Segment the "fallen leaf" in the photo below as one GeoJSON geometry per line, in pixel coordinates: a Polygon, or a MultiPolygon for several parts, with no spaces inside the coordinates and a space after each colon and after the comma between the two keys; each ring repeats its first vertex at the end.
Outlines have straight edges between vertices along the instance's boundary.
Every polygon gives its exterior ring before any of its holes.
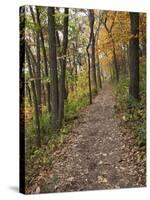
{"type": "Polygon", "coordinates": [[[35,194],[39,194],[40,193],[40,189],[39,185],[36,189],[35,194]]]}
{"type": "Polygon", "coordinates": [[[125,170],[125,167],[120,166],[119,168],[122,170],[125,170]]]}
{"type": "Polygon", "coordinates": [[[98,177],[98,183],[107,183],[108,182],[106,178],[107,177],[99,176],[98,177]]]}
{"type": "Polygon", "coordinates": [[[88,168],[87,170],[86,168],[84,171],[84,174],[88,174],[89,172],[88,168]]]}
{"type": "Polygon", "coordinates": [[[66,180],[69,182],[73,181],[74,177],[70,177],[66,180]]]}
{"type": "Polygon", "coordinates": [[[103,164],[103,161],[99,161],[98,165],[99,163],[100,165],[103,164]]]}

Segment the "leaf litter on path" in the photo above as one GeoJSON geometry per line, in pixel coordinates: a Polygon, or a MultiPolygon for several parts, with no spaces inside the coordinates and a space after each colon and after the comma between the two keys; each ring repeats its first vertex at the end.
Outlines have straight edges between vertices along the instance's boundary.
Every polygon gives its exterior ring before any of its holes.
{"type": "MultiPolygon", "coordinates": [[[[146,158],[144,150],[139,149],[135,144],[135,138],[130,130],[120,127],[120,120],[114,117],[114,107],[115,101],[112,92],[111,84],[106,83],[98,96],[94,99],[94,103],[86,108],[81,114],[78,121],[66,140],[64,145],[52,155],[53,160],[51,168],[47,170],[47,174],[44,174],[44,180],[36,189],[36,192],[57,192],[105,189],[132,187],[142,187],[146,185],[146,158]],[[57,177],[57,182],[52,178],[49,177],[57,177]]],[[[31,186],[28,191],[32,193],[32,188],[35,188],[31,186]]],[[[37,179],[33,185],[37,183],[37,179]]]]}

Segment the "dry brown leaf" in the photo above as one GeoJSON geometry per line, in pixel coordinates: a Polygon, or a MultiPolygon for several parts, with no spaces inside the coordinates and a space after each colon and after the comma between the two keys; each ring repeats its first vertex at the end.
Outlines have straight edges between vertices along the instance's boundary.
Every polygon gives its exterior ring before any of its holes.
{"type": "Polygon", "coordinates": [[[36,189],[35,194],[39,194],[40,193],[40,189],[39,185],[36,189]]]}
{"type": "Polygon", "coordinates": [[[108,181],[106,177],[102,176],[98,176],[98,183],[107,183],[108,181]]]}
{"type": "Polygon", "coordinates": [[[66,180],[69,182],[73,181],[74,179],[74,177],[70,177],[66,180]]]}

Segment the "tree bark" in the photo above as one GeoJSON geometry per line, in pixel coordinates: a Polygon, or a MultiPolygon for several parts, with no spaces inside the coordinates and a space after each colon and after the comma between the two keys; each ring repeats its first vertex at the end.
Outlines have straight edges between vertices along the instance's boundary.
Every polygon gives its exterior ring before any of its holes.
{"type": "Polygon", "coordinates": [[[117,60],[115,47],[114,40],[113,42],[113,54],[114,64],[116,77],[117,82],[119,82],[119,72],[117,60]]]}
{"type": "Polygon", "coordinates": [[[97,74],[98,84],[99,88],[102,88],[102,84],[101,75],[100,68],[99,57],[97,53],[97,65],[98,63],[97,70],[97,74]]]}
{"type": "Polygon", "coordinates": [[[37,97],[35,84],[34,77],[32,70],[30,59],[30,58],[27,46],[26,47],[26,56],[28,64],[29,72],[31,80],[31,85],[33,96],[34,105],[35,115],[35,119],[36,127],[35,125],[36,135],[36,143],[38,147],[41,147],[41,143],[40,128],[40,121],[39,116],[40,112],[38,104],[38,100],[37,97]]]}
{"type": "Polygon", "coordinates": [[[130,12],[129,15],[130,13],[131,30],[131,36],[129,46],[130,44],[129,52],[130,50],[130,77],[129,92],[129,96],[135,99],[139,99],[139,14],[137,13],[130,12]]]}
{"type": "Polygon", "coordinates": [[[97,85],[96,74],[95,59],[95,43],[94,28],[94,23],[95,19],[94,16],[94,12],[93,10],[89,10],[89,15],[90,27],[92,36],[91,37],[91,59],[92,75],[92,80],[94,88],[94,92],[97,93],[97,85]]]}
{"type": "MultiPolygon", "coordinates": [[[[49,75],[48,70],[48,61],[46,51],[44,38],[42,29],[41,24],[40,18],[39,15],[39,10],[37,6],[36,8],[37,18],[37,22],[39,26],[40,31],[39,34],[40,32],[41,44],[43,55],[44,65],[45,69],[44,67],[45,71],[45,75],[48,79],[49,75]]],[[[49,81],[46,82],[47,98],[47,105],[49,113],[51,112],[50,97],[50,85],[49,81]]]]}
{"type": "MultiPolygon", "coordinates": [[[[89,103],[92,104],[92,96],[91,83],[91,71],[90,73],[91,69],[90,58],[89,50],[88,52],[89,47],[86,48],[88,59],[88,79],[89,93],[89,103]]],[[[88,44],[88,46],[89,46],[89,45],[88,44]]]]}
{"type": "Polygon", "coordinates": [[[32,107],[32,100],[30,87],[28,81],[26,84],[26,88],[28,96],[30,106],[32,107]]]}
{"type": "Polygon", "coordinates": [[[58,82],[57,67],[57,63],[56,48],[56,44],[55,27],[55,8],[53,7],[48,7],[48,29],[49,47],[49,65],[50,69],[51,87],[51,105],[52,123],[52,128],[55,133],[58,129],[58,105],[59,101],[58,92],[58,82]]]}
{"type": "Polygon", "coordinates": [[[63,58],[61,67],[60,84],[59,102],[59,128],[61,128],[63,119],[64,117],[64,106],[65,90],[65,86],[66,70],[66,58],[68,43],[68,29],[69,13],[69,9],[67,8],[65,8],[64,15],[65,13],[64,20],[63,37],[63,47],[62,52],[63,58]]]}
{"type": "Polygon", "coordinates": [[[41,72],[40,59],[41,61],[40,54],[40,43],[39,32],[37,32],[36,43],[36,48],[37,46],[36,51],[37,62],[36,75],[38,79],[37,80],[36,86],[37,84],[37,92],[38,104],[40,112],[41,114],[41,72]]]}
{"type": "Polygon", "coordinates": [[[91,43],[92,38],[93,26],[91,26],[91,21],[90,23],[90,35],[88,44],[86,49],[87,53],[88,61],[88,79],[89,93],[89,103],[92,104],[92,96],[91,81],[91,66],[90,55],[89,50],[91,43]]]}
{"type": "MultiPolygon", "coordinates": [[[[38,106],[41,114],[41,72],[40,59],[41,61],[40,54],[40,39],[39,30],[37,30],[36,33],[36,63],[37,63],[35,67],[36,75],[36,84],[37,96],[38,106]]],[[[39,13],[37,13],[36,18],[32,7],[33,6],[30,6],[30,10],[32,17],[33,22],[36,27],[37,23],[37,18],[39,18],[39,13]]]]}

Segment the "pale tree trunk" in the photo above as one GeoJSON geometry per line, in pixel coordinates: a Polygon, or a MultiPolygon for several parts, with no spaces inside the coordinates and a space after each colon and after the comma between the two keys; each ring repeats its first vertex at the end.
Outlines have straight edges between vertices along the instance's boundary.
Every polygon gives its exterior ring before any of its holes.
{"type": "Polygon", "coordinates": [[[68,39],[68,29],[69,13],[69,9],[67,8],[65,8],[64,15],[65,13],[64,20],[63,37],[63,43],[62,52],[63,58],[61,67],[60,84],[59,102],[59,128],[61,128],[63,119],[64,117],[64,107],[65,91],[65,87],[66,71],[66,57],[67,53],[68,39]]]}

